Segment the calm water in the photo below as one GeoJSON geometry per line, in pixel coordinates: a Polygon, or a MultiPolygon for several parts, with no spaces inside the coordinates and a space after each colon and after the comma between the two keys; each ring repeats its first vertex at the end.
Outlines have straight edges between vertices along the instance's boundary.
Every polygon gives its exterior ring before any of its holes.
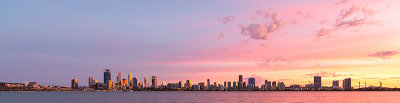
{"type": "Polygon", "coordinates": [[[222,103],[233,102],[242,102],[240,103],[249,102],[320,102],[318,103],[333,102],[339,103],[348,102],[356,103],[363,102],[400,102],[400,92],[376,92],[378,91],[370,92],[355,91],[349,92],[345,92],[341,91],[337,92],[271,92],[182,92],[174,91],[168,92],[161,91],[157,92],[0,92],[0,103],[135,103],[146,102],[150,103],[157,102],[155,103],[172,102],[184,103],[189,102],[218,102],[222,103]]]}

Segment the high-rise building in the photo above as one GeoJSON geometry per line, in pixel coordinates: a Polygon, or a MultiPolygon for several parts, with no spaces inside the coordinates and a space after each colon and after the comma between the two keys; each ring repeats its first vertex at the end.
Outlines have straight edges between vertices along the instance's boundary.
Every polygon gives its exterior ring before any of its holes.
{"type": "Polygon", "coordinates": [[[243,89],[243,76],[241,75],[239,75],[238,88],[239,90],[243,89]]]}
{"type": "Polygon", "coordinates": [[[320,84],[322,84],[321,81],[321,76],[314,76],[314,86],[315,90],[320,90],[322,85],[320,84]]]}
{"type": "Polygon", "coordinates": [[[133,77],[133,87],[137,89],[138,87],[139,89],[139,84],[138,77],[133,77]]]}
{"type": "Polygon", "coordinates": [[[232,89],[232,85],[231,81],[228,81],[228,88],[227,86],[228,90],[230,90],[232,89]]]}
{"type": "Polygon", "coordinates": [[[243,82],[242,86],[243,84],[243,88],[244,90],[247,86],[246,87],[246,82],[243,82]]]}
{"type": "Polygon", "coordinates": [[[236,90],[237,88],[237,84],[235,80],[233,83],[233,88],[231,89],[236,90]]]}
{"type": "Polygon", "coordinates": [[[109,69],[105,69],[107,70],[104,70],[104,82],[103,80],[104,84],[108,83],[108,81],[111,81],[111,71],[109,69]]]}
{"type": "Polygon", "coordinates": [[[217,82],[214,82],[214,88],[212,89],[217,89],[217,82]]]}
{"type": "Polygon", "coordinates": [[[339,87],[339,80],[333,80],[332,85],[332,89],[338,89],[339,87]]]}
{"type": "Polygon", "coordinates": [[[78,79],[72,79],[71,82],[71,88],[74,89],[78,89],[78,79]]]}
{"type": "Polygon", "coordinates": [[[118,71],[117,81],[120,86],[122,83],[122,78],[121,73],[122,72],[118,71]]]}
{"type": "Polygon", "coordinates": [[[198,84],[200,88],[200,90],[205,90],[205,83],[203,82],[202,82],[198,83],[198,84]]]}
{"type": "Polygon", "coordinates": [[[132,86],[133,85],[132,78],[132,73],[131,71],[128,75],[128,80],[129,86],[132,86]]]}
{"type": "Polygon", "coordinates": [[[278,82],[278,84],[277,89],[280,90],[285,90],[285,86],[284,82],[278,82]]]}
{"type": "Polygon", "coordinates": [[[191,81],[189,80],[187,80],[185,84],[185,88],[188,89],[192,88],[191,87],[191,81]]]}
{"type": "Polygon", "coordinates": [[[224,81],[224,88],[227,89],[227,83],[228,82],[224,81]]]}
{"type": "Polygon", "coordinates": [[[248,86],[254,86],[250,88],[255,88],[255,78],[249,78],[248,81],[248,86]]]}
{"type": "Polygon", "coordinates": [[[211,89],[210,86],[210,79],[207,79],[207,88],[210,89],[211,89]]]}
{"type": "Polygon", "coordinates": [[[94,77],[89,77],[89,86],[90,88],[94,88],[95,84],[95,82],[94,77]]]}
{"type": "Polygon", "coordinates": [[[157,88],[157,76],[152,76],[152,88],[157,88]]]}
{"type": "Polygon", "coordinates": [[[243,82],[243,75],[239,75],[239,82],[243,82]]]}
{"type": "Polygon", "coordinates": [[[343,81],[343,89],[346,90],[352,90],[351,83],[351,78],[345,78],[343,81]]]}
{"type": "Polygon", "coordinates": [[[182,81],[179,81],[178,84],[178,88],[182,88],[182,81]]]}
{"type": "Polygon", "coordinates": [[[122,79],[123,84],[122,82],[122,84],[125,86],[127,86],[127,82],[128,83],[126,79],[122,79]]]}
{"type": "Polygon", "coordinates": [[[149,78],[145,77],[143,83],[144,83],[144,87],[148,87],[149,85],[148,79],[149,78]]]}
{"type": "Polygon", "coordinates": [[[271,82],[272,81],[268,81],[266,85],[267,85],[267,90],[271,90],[271,85],[272,87],[271,82]]]}

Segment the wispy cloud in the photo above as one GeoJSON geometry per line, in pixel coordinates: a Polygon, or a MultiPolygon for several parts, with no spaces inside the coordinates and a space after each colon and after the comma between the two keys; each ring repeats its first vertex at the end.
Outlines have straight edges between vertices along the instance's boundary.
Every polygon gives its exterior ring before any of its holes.
{"type": "MultiPolygon", "coordinates": [[[[330,28],[322,28],[315,34],[316,38],[316,40],[318,40],[323,37],[331,37],[332,34],[337,31],[344,30],[350,28],[356,27],[368,24],[377,24],[377,21],[372,21],[374,20],[369,19],[369,17],[375,14],[376,14],[375,11],[366,7],[363,7],[361,8],[355,5],[352,5],[350,8],[346,9],[342,9],[338,16],[337,17],[334,25],[330,28]]],[[[359,30],[355,30],[353,31],[357,31],[359,30]]]]}
{"type": "Polygon", "coordinates": [[[323,71],[319,72],[306,74],[306,76],[314,76],[329,77],[336,77],[347,76],[351,76],[354,74],[341,74],[333,72],[328,72],[323,71]]]}
{"type": "Polygon", "coordinates": [[[352,0],[337,0],[336,3],[336,5],[345,4],[351,1],[352,0]]]}
{"type": "Polygon", "coordinates": [[[227,17],[223,17],[221,21],[222,21],[223,24],[227,24],[228,23],[233,22],[234,18],[233,16],[225,16],[227,17]]]}
{"type": "Polygon", "coordinates": [[[214,44],[224,38],[225,34],[226,33],[222,32],[218,34],[218,37],[216,41],[214,41],[214,44]]]}
{"type": "Polygon", "coordinates": [[[260,67],[269,68],[273,67],[277,67],[285,65],[289,63],[288,60],[288,59],[281,57],[276,57],[274,58],[270,58],[264,59],[260,61],[257,62],[257,63],[260,67]]]}
{"type": "Polygon", "coordinates": [[[285,26],[286,22],[287,21],[282,20],[279,18],[280,14],[278,13],[274,13],[270,15],[270,22],[262,23],[252,23],[249,25],[248,26],[240,25],[239,26],[241,29],[241,34],[248,36],[252,39],[257,40],[265,40],[271,35],[269,34],[277,31],[281,29],[281,28],[285,26]]]}
{"type": "Polygon", "coordinates": [[[400,53],[397,51],[380,51],[378,52],[377,52],[367,55],[369,57],[374,57],[384,59],[389,59],[393,56],[397,55],[400,53]]]}

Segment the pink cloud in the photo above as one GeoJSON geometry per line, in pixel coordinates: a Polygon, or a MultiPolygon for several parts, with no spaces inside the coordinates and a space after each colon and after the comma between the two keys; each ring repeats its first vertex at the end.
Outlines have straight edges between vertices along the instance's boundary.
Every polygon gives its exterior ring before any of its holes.
{"type": "Polygon", "coordinates": [[[334,77],[347,76],[351,76],[354,74],[338,74],[334,72],[325,72],[324,71],[315,73],[306,74],[306,76],[314,76],[329,77],[334,77]]]}
{"type": "Polygon", "coordinates": [[[232,22],[233,22],[234,18],[233,16],[227,16],[222,18],[222,23],[225,24],[232,22]]]}
{"type": "Polygon", "coordinates": [[[345,4],[351,1],[349,0],[337,0],[336,3],[338,5],[343,4],[345,4]]]}
{"type": "Polygon", "coordinates": [[[287,59],[282,57],[276,57],[274,58],[269,58],[262,60],[261,61],[257,63],[260,67],[268,68],[272,67],[276,67],[285,65],[289,63],[287,59]]]}
{"type": "Polygon", "coordinates": [[[278,13],[274,13],[270,15],[270,17],[271,21],[266,23],[251,23],[251,24],[247,26],[239,25],[239,26],[241,29],[241,34],[248,36],[250,36],[251,39],[258,40],[265,40],[269,37],[270,33],[276,32],[277,31],[281,29],[286,23],[284,20],[279,19],[280,14],[278,13]]]}
{"type": "Polygon", "coordinates": [[[374,57],[384,59],[390,59],[392,55],[393,56],[399,54],[399,52],[397,51],[378,51],[380,52],[376,52],[372,54],[369,54],[368,57],[374,57]]]}

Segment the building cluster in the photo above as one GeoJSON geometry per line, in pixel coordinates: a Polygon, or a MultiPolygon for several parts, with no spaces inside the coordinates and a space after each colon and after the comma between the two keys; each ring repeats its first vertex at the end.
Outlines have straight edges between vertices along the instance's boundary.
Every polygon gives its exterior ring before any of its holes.
{"type": "Polygon", "coordinates": [[[46,85],[40,85],[36,82],[32,82],[16,83],[8,83],[0,82],[0,91],[68,91],[72,89],[69,87],[58,86],[46,85]]]}
{"type": "Polygon", "coordinates": [[[322,80],[321,76],[314,76],[313,83],[302,85],[295,84],[295,85],[286,86],[284,82],[280,82],[265,80],[265,82],[257,87],[255,78],[248,78],[247,83],[243,80],[243,75],[239,75],[237,81],[225,81],[222,83],[212,82],[208,78],[205,82],[193,83],[189,80],[184,81],[180,81],[173,83],[167,83],[164,81],[158,86],[157,76],[152,76],[149,83],[149,78],[145,77],[140,82],[138,77],[132,76],[132,72],[128,74],[127,79],[123,78],[121,72],[118,71],[118,74],[115,81],[113,83],[110,69],[106,69],[103,73],[103,82],[100,82],[94,79],[94,77],[89,77],[88,82],[88,86],[78,86],[78,79],[71,79],[71,86],[69,87],[46,85],[40,85],[36,82],[14,83],[8,83],[0,82],[0,91],[82,91],[80,90],[87,91],[320,91],[343,90],[347,91],[354,90],[369,90],[373,91],[380,90],[390,90],[395,91],[400,90],[399,88],[390,88],[382,87],[382,82],[379,82],[381,86],[367,86],[366,81],[363,88],[361,88],[361,81],[358,85],[358,89],[354,89],[352,86],[352,82],[351,78],[345,78],[342,82],[341,87],[339,84],[339,80],[332,80],[332,86],[322,86],[322,80]]]}
{"type": "Polygon", "coordinates": [[[239,75],[238,81],[224,81],[223,83],[211,82],[210,79],[207,79],[206,82],[200,82],[196,84],[192,83],[191,80],[181,81],[174,83],[168,83],[162,82],[160,86],[157,83],[157,76],[152,76],[150,85],[147,77],[144,77],[142,82],[140,82],[138,77],[133,77],[131,72],[128,74],[127,79],[122,78],[121,73],[119,71],[115,82],[112,81],[111,75],[111,71],[107,68],[104,72],[104,81],[105,82],[101,83],[94,79],[94,77],[89,77],[89,83],[88,87],[78,87],[78,79],[71,79],[71,89],[98,90],[116,90],[114,91],[122,90],[127,91],[125,90],[136,91],[158,91],[162,90],[177,91],[307,91],[330,90],[353,90],[351,83],[351,78],[345,78],[342,83],[342,86],[339,86],[339,80],[332,80],[332,86],[322,86],[322,80],[321,76],[314,76],[314,82],[309,84],[303,85],[294,85],[286,86],[284,82],[280,82],[272,81],[265,80],[265,81],[260,87],[256,85],[256,81],[255,78],[248,78],[247,83],[243,81],[243,75],[239,75]]]}

